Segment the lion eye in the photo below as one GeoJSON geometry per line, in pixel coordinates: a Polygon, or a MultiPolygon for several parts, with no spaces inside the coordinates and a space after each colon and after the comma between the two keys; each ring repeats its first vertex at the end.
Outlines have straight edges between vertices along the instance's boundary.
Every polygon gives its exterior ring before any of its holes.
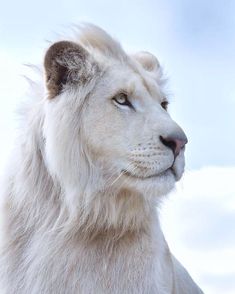
{"type": "Polygon", "coordinates": [[[118,104],[123,106],[127,106],[131,108],[134,108],[130,101],[129,102],[127,94],[123,93],[121,93],[119,94],[114,97],[113,96],[113,101],[118,104]]]}
{"type": "Polygon", "coordinates": [[[169,102],[168,104],[168,101],[164,101],[162,102],[161,103],[161,107],[166,110],[167,110],[169,102]]]}

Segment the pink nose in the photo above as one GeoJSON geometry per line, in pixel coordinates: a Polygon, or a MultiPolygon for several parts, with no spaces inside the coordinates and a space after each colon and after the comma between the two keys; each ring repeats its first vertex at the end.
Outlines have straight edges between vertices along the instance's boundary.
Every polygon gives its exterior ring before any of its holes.
{"type": "Polygon", "coordinates": [[[160,139],[163,144],[168,147],[172,150],[175,157],[180,154],[181,149],[183,149],[185,145],[188,141],[187,138],[183,132],[181,135],[171,135],[164,138],[165,137],[160,136],[160,139]]]}

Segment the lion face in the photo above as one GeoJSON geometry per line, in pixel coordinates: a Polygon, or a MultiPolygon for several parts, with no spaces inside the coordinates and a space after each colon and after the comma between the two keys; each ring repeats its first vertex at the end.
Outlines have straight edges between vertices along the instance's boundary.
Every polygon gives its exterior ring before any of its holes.
{"type": "MultiPolygon", "coordinates": [[[[156,58],[151,54],[143,52],[133,56],[126,55],[120,47],[104,56],[106,51],[96,44],[92,47],[92,40],[87,46],[70,42],[65,41],[54,44],[48,51],[45,60],[46,77],[49,97],[46,112],[45,126],[46,148],[47,157],[52,171],[69,183],[78,181],[78,177],[89,177],[90,172],[97,177],[96,185],[100,188],[99,183],[102,183],[102,190],[114,186],[137,191],[143,193],[149,192],[161,195],[168,193],[173,187],[175,182],[181,178],[184,168],[184,147],[187,142],[187,138],[182,130],[171,118],[167,110],[168,101],[164,94],[161,84],[161,68],[156,58]],[[89,165],[81,175],[81,163],[89,165]]],[[[110,43],[112,39],[106,35],[101,41],[110,43]]],[[[120,46],[113,42],[112,47],[120,46]]]]}
{"type": "Polygon", "coordinates": [[[86,115],[84,118],[84,125],[88,146],[98,164],[104,168],[104,174],[109,170],[113,174],[112,179],[119,177],[119,183],[125,186],[137,189],[143,190],[150,186],[161,193],[167,193],[172,187],[175,181],[180,179],[182,175],[184,167],[184,147],[187,140],[185,135],[181,129],[171,118],[166,108],[167,102],[166,98],[163,94],[155,76],[143,69],[137,63],[133,63],[137,70],[124,65],[117,65],[108,69],[95,88],[89,100],[86,115]],[[168,140],[169,145],[165,140],[168,140]]]}

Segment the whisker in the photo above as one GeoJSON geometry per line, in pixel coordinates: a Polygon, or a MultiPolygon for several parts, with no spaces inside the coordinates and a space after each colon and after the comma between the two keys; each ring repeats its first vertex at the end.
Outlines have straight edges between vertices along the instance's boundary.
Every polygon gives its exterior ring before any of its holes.
{"type": "MultiPolygon", "coordinates": [[[[116,183],[120,178],[120,177],[128,172],[127,169],[128,170],[132,165],[133,167],[133,163],[129,163],[126,168],[126,170],[121,171],[121,173],[109,184],[107,185],[110,187],[116,183]]],[[[132,168],[129,172],[130,172],[134,171],[137,167],[135,165],[134,168],[132,168]]],[[[111,176],[108,180],[107,182],[112,179],[113,176],[111,176]]]]}
{"type": "MultiPolygon", "coordinates": [[[[128,172],[129,173],[133,173],[138,167],[139,166],[134,166],[131,170],[127,171],[124,171],[123,175],[124,174],[128,172]]],[[[124,185],[128,180],[128,178],[127,178],[123,179],[123,181],[121,183],[119,188],[121,188],[123,185],[124,187],[124,185]]]]}
{"type": "MultiPolygon", "coordinates": [[[[110,182],[110,186],[112,186],[121,176],[127,172],[126,170],[124,171],[125,170],[121,171],[121,172],[112,182],[111,184],[110,182]]],[[[131,167],[132,163],[129,163],[126,168],[127,169],[129,169],[131,167]]],[[[112,175],[111,177],[107,180],[111,180],[112,179],[112,175]]]]}
{"type": "Polygon", "coordinates": [[[110,187],[116,183],[119,179],[120,177],[126,173],[126,171],[121,171],[121,173],[115,178],[117,179],[113,179],[115,180],[110,184],[110,187]]]}

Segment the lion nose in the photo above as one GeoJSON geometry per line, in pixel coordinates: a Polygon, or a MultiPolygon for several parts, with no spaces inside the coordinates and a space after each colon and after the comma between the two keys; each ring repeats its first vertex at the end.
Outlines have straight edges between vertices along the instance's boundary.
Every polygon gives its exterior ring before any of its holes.
{"type": "Polygon", "coordinates": [[[160,136],[160,139],[163,144],[168,147],[172,150],[175,157],[177,156],[187,143],[188,142],[187,138],[183,132],[182,134],[178,135],[170,135],[166,137],[164,137],[160,136]]]}

